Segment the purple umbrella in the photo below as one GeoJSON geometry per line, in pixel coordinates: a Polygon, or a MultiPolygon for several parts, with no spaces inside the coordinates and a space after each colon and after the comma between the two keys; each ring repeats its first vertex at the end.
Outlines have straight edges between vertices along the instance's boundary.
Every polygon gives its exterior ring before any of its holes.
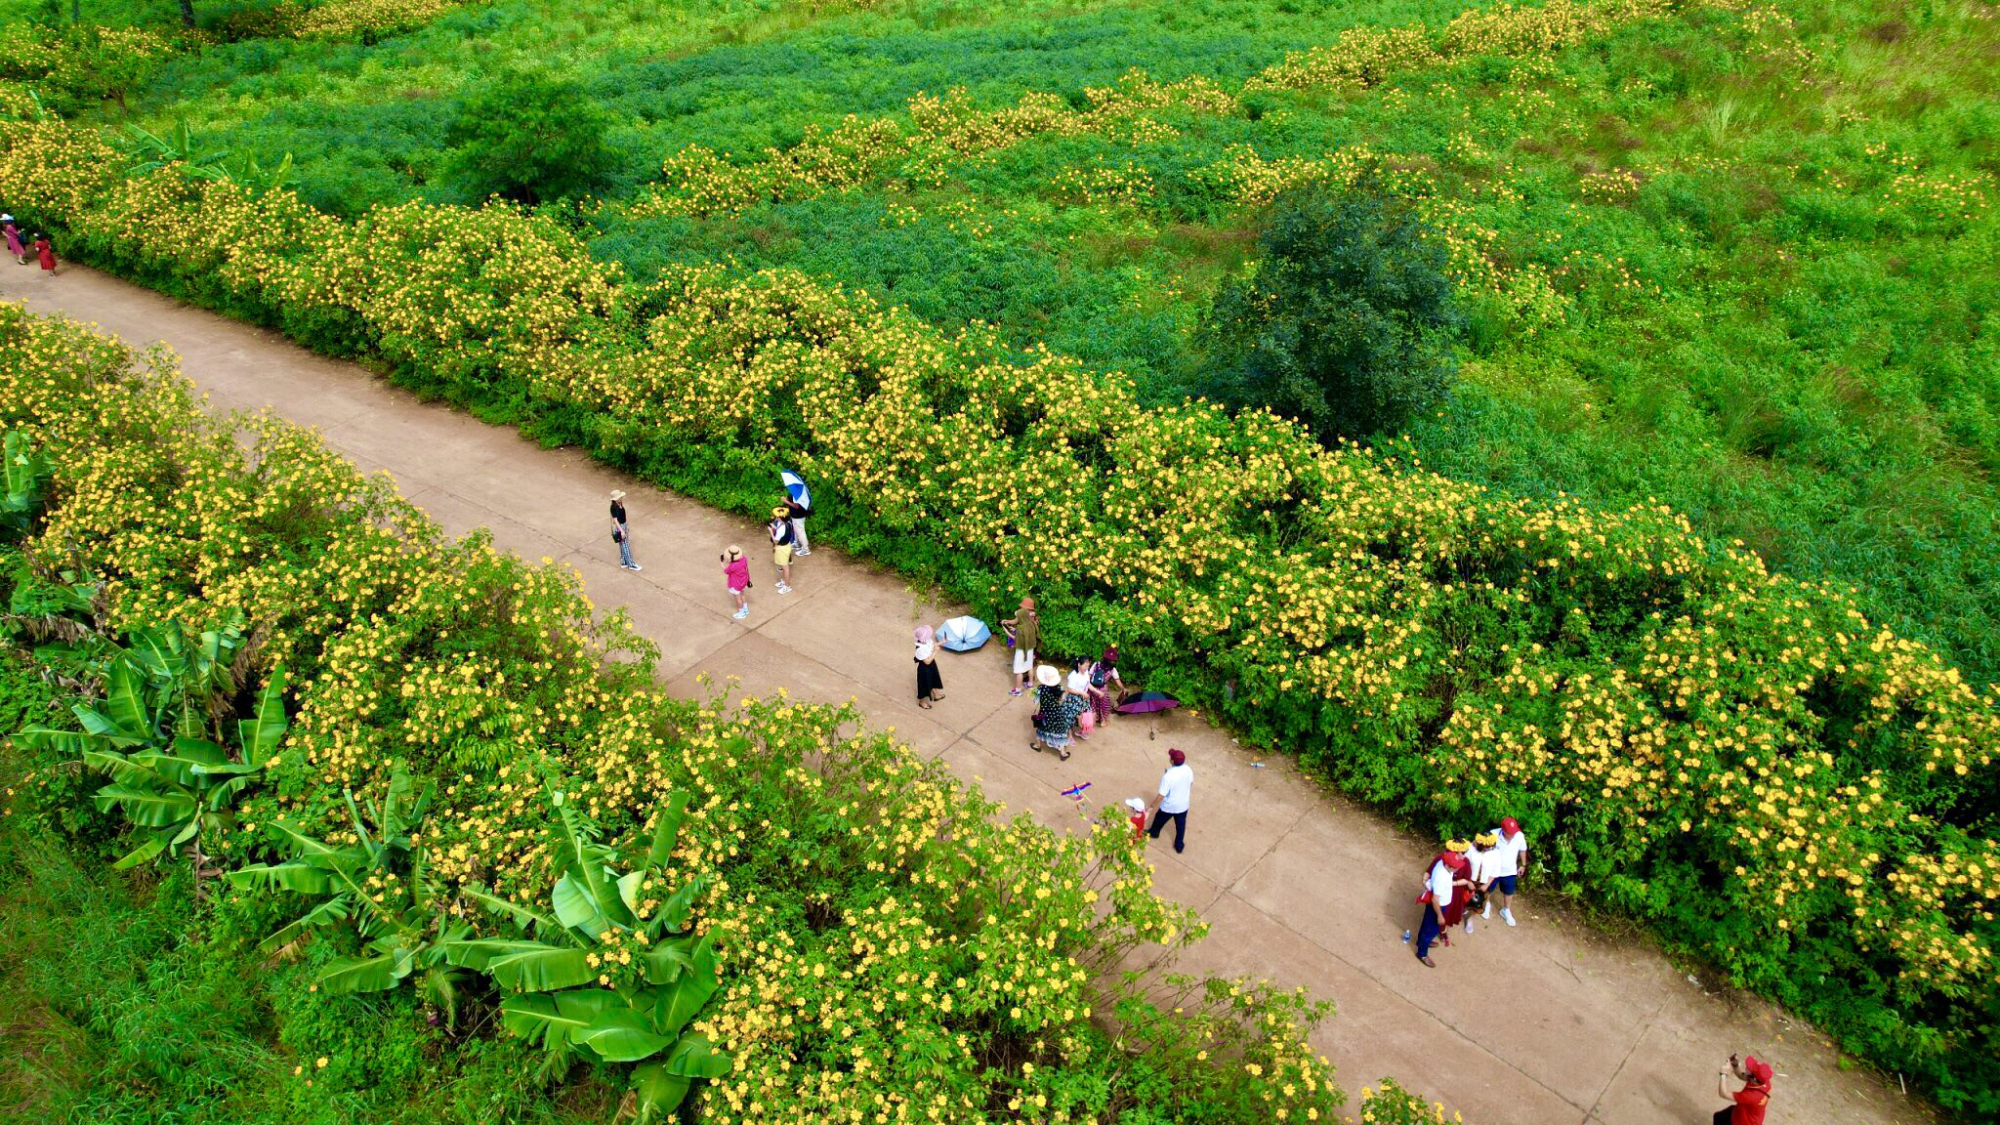
{"type": "Polygon", "coordinates": [[[1180,706],[1179,700],[1162,692],[1142,691],[1127,696],[1115,709],[1117,713],[1130,715],[1145,714],[1149,715],[1149,739],[1157,738],[1157,714],[1180,706]]]}

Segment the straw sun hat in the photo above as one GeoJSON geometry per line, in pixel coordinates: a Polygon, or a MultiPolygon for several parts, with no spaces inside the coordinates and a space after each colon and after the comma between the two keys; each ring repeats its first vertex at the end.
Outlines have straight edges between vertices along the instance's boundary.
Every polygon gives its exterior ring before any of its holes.
{"type": "Polygon", "coordinates": [[[610,494],[610,499],[614,500],[621,500],[626,496],[626,492],[621,489],[613,489],[610,494]]]}
{"type": "Polygon", "coordinates": [[[1041,665],[1037,668],[1036,675],[1037,682],[1042,686],[1055,687],[1061,685],[1061,675],[1055,667],[1048,665],[1041,665]]]}

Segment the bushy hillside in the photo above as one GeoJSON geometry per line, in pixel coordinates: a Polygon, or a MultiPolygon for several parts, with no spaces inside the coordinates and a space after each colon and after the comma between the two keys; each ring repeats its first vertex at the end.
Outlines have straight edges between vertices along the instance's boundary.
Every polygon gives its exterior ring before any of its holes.
{"type": "Polygon", "coordinates": [[[805,464],[824,485],[826,533],[992,609],[1025,591],[1044,599],[1058,647],[1118,642],[1152,677],[1314,763],[1361,797],[1430,824],[1522,813],[1572,889],[1635,915],[1971,1113],[1994,1111],[1995,700],[1994,510],[1994,8],[1981,2],[1903,8],[1605,0],[1521,8],[1349,8],[1350,29],[1294,4],[1054,11],[814,10],[783,20],[654,31],[636,11],[563,17],[563,43],[632,42],[511,74],[531,37],[509,5],[461,9],[414,33],[320,47],[265,35],[150,62],[123,102],[156,125],[180,116],[246,152],[135,169],[131,143],[93,132],[116,98],[69,123],[42,120],[16,87],[0,148],[0,197],[87,260],[381,366],[399,380],[725,506],[753,510],[774,462],[805,464]],[[1249,279],[1266,206],[1310,185],[1363,193],[1415,217],[1440,249],[1470,326],[1457,396],[1369,449],[1329,448],[1269,415],[1185,401],[1216,379],[1199,331],[1220,286],[1249,279]],[[601,193],[536,208],[464,207],[467,140],[447,102],[516,80],[539,92],[521,119],[605,121],[601,193]],[[294,193],[255,173],[302,152],[294,193]]]}

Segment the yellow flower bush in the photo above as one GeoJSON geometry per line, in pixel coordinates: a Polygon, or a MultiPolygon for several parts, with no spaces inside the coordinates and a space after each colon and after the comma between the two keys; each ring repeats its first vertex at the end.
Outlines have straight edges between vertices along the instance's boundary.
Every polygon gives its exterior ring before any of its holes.
{"type": "MultiPolygon", "coordinates": [[[[341,847],[359,837],[352,806],[381,808],[404,775],[431,795],[408,839],[422,868],[371,876],[361,892],[390,912],[441,902],[425,934],[438,941],[510,935],[513,916],[495,904],[543,909],[569,844],[549,813],[553,791],[616,852],[645,851],[668,798],[688,800],[679,836],[659,874],[629,890],[633,915],[653,916],[672,887],[700,885],[692,920],[720,956],[722,989],[691,1025],[729,1055],[729,1070],[696,1089],[704,1121],[1111,1121],[1140,1103],[1159,1109],[1158,1075],[1172,1072],[1188,1110],[1209,1121],[1256,1122],[1275,1108],[1297,1118],[1331,1113],[1342,1101],[1328,1067],[1304,1045],[1326,1006],[1247,982],[1198,982],[1218,1003],[1183,1032],[1120,1037],[1120,1019],[1175,1026],[1149,1007],[1150,976],[1119,981],[1124,958],[1141,944],[1174,950],[1201,935],[1199,920],[1152,895],[1150,866],[1117,815],[1081,834],[1057,834],[1002,809],[885,736],[860,731],[854,710],[769,700],[677,702],[652,685],[650,651],[617,615],[597,621],[573,571],[496,554],[482,535],[452,543],[380,478],[364,478],[305,432],[267,417],[246,419],[246,444],[206,416],[164,355],[135,367],[122,348],[79,327],[0,305],[0,431],[24,434],[58,466],[43,524],[19,554],[0,554],[0,592],[45,591],[55,581],[96,586],[88,628],[110,633],[155,622],[250,622],[239,673],[288,668],[293,718],[263,786],[242,795],[232,828],[204,860],[232,868],[269,857],[274,823],[341,847]]],[[[605,930],[586,954],[601,989],[637,987],[648,943],[642,930],[605,930]]],[[[208,923],[266,934],[274,906],[234,881],[208,923]]],[[[61,762],[43,766],[47,800],[90,804],[61,762]]]]}

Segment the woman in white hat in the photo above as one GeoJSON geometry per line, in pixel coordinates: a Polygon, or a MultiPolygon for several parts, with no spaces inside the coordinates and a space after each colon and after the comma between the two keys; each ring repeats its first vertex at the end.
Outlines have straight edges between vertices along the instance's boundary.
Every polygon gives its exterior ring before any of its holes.
{"type": "Polygon", "coordinates": [[[1035,741],[1031,741],[1030,748],[1038,752],[1046,748],[1055,750],[1063,761],[1072,756],[1067,748],[1072,728],[1079,714],[1088,704],[1086,698],[1064,691],[1062,674],[1052,665],[1040,665],[1036,670],[1038,709],[1034,717],[1035,741]]]}
{"type": "Polygon", "coordinates": [[[621,556],[621,567],[636,572],[644,569],[634,561],[630,545],[630,536],[626,510],[622,502],[626,494],[623,490],[613,490],[610,494],[610,514],[612,522],[612,538],[617,545],[621,556]]]}
{"type": "Polygon", "coordinates": [[[20,230],[12,214],[0,214],[0,230],[4,230],[8,252],[14,256],[18,264],[27,265],[27,248],[20,230]]]}

